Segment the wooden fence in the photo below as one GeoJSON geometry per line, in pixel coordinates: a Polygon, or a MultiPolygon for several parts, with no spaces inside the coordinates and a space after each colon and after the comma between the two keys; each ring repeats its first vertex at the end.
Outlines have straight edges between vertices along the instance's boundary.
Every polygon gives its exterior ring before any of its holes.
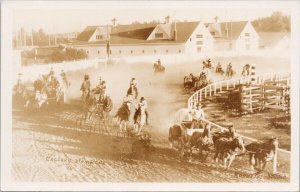
{"type": "Polygon", "coordinates": [[[237,85],[242,84],[248,84],[251,82],[257,84],[262,84],[266,81],[277,81],[286,80],[288,85],[290,84],[290,73],[288,72],[284,72],[282,73],[270,73],[251,76],[237,78],[225,80],[223,81],[212,83],[201,89],[192,94],[188,100],[188,108],[190,109],[197,104],[197,103],[202,101],[202,100],[218,94],[222,94],[230,90],[235,89],[237,85]],[[255,81],[251,81],[251,79],[255,79],[255,81]]]}

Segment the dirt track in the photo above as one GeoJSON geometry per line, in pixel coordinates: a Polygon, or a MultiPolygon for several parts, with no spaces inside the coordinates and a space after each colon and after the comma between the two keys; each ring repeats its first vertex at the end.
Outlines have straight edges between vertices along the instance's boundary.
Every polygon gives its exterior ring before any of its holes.
{"type": "MultiPolygon", "coordinates": [[[[35,114],[25,114],[16,108],[13,112],[13,179],[17,181],[46,181],[111,182],[203,182],[272,182],[289,182],[289,158],[279,156],[279,164],[278,171],[282,173],[278,176],[268,175],[271,171],[271,164],[267,165],[267,172],[256,176],[250,176],[246,156],[234,161],[231,170],[225,172],[222,168],[216,169],[210,158],[205,164],[197,161],[187,162],[181,162],[175,151],[169,149],[167,139],[167,131],[172,122],[175,111],[186,106],[188,95],[183,95],[181,85],[183,76],[192,71],[198,72],[199,64],[186,63],[175,67],[167,66],[167,72],[163,75],[154,75],[149,64],[130,65],[126,64],[112,67],[87,70],[94,84],[100,74],[107,82],[108,92],[114,102],[114,111],[118,108],[128,86],[130,78],[134,76],[138,79],[141,93],[148,101],[150,116],[150,127],[146,130],[151,133],[154,145],[156,149],[147,160],[132,156],[130,148],[135,139],[116,136],[117,130],[116,126],[102,132],[90,133],[88,126],[81,129],[75,121],[80,113],[73,100],[78,98],[80,94],[79,89],[84,72],[75,72],[68,74],[72,82],[71,89],[69,93],[70,103],[62,108],[35,114]]],[[[279,71],[286,66],[278,66],[279,71]]]]}

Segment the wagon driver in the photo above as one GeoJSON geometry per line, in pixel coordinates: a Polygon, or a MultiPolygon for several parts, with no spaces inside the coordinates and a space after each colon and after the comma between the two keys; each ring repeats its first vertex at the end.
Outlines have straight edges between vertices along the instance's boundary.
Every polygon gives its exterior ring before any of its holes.
{"type": "Polygon", "coordinates": [[[197,128],[199,128],[200,124],[202,121],[203,118],[204,120],[204,112],[201,108],[201,104],[199,102],[196,106],[196,108],[195,108],[191,111],[192,123],[191,127],[192,129],[197,128]]]}

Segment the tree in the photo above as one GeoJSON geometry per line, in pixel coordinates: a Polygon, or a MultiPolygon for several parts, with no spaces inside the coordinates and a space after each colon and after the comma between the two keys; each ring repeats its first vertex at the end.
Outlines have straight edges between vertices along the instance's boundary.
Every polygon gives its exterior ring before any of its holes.
{"type": "Polygon", "coordinates": [[[276,11],[269,17],[262,18],[258,18],[257,20],[252,21],[252,23],[255,29],[259,32],[290,32],[290,17],[288,16],[284,16],[281,12],[277,11],[276,11]]]}

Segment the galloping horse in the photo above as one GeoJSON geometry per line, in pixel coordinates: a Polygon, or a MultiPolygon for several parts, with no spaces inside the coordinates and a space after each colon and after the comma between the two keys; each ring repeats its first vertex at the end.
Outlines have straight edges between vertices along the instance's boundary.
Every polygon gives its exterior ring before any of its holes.
{"type": "Polygon", "coordinates": [[[143,110],[143,108],[139,106],[136,110],[134,114],[134,129],[137,130],[137,131],[139,135],[146,122],[146,113],[144,108],[143,110]]]}
{"type": "Polygon", "coordinates": [[[84,101],[86,101],[87,97],[90,96],[90,85],[91,87],[90,82],[89,80],[85,80],[82,84],[80,89],[82,92],[81,100],[82,99],[84,101]]]}
{"type": "Polygon", "coordinates": [[[207,158],[207,157],[209,153],[207,152],[211,151],[214,143],[213,142],[213,137],[211,133],[211,129],[210,125],[207,125],[202,132],[197,131],[193,133],[190,139],[190,142],[189,142],[191,150],[190,149],[191,153],[194,147],[195,148],[199,150],[199,154],[203,161],[204,160],[207,158]],[[206,156],[202,157],[203,153],[203,151],[207,151],[206,156]]]}
{"type": "Polygon", "coordinates": [[[272,138],[267,141],[262,143],[256,142],[251,143],[245,146],[246,149],[249,153],[249,162],[251,167],[251,171],[254,171],[254,166],[258,166],[259,170],[262,171],[265,169],[266,164],[274,158],[275,154],[275,153],[278,148],[279,143],[277,138],[272,138]]]}
{"type": "Polygon", "coordinates": [[[234,159],[237,154],[237,149],[241,149],[243,154],[245,150],[243,139],[241,137],[237,136],[236,138],[230,139],[223,137],[220,138],[215,141],[214,142],[214,146],[216,151],[215,154],[214,158],[218,168],[219,164],[218,163],[219,155],[222,160],[223,160],[224,166],[225,169],[229,169],[230,166],[234,159]],[[227,166],[227,162],[229,160],[228,164],[227,166]]]}
{"type": "Polygon", "coordinates": [[[156,63],[154,63],[153,68],[153,69],[155,73],[161,73],[159,72],[163,73],[165,71],[165,67],[160,64],[156,63]]]}
{"type": "Polygon", "coordinates": [[[131,84],[127,92],[127,95],[132,95],[134,99],[137,99],[138,97],[138,91],[137,87],[132,84],[132,86],[131,84]]]}
{"type": "Polygon", "coordinates": [[[85,98],[84,103],[84,109],[85,113],[84,118],[85,120],[90,119],[92,115],[97,115],[101,118],[100,119],[106,119],[105,112],[107,113],[111,111],[113,106],[112,100],[107,96],[105,96],[102,94],[95,94],[88,92],[88,93],[85,98]]]}
{"type": "Polygon", "coordinates": [[[123,103],[119,109],[118,110],[116,115],[115,116],[118,120],[120,124],[119,125],[120,131],[123,130],[127,131],[127,122],[129,121],[130,113],[130,102],[123,102],[123,103]]]}
{"type": "Polygon", "coordinates": [[[226,71],[226,76],[228,77],[232,77],[235,73],[236,72],[232,69],[232,65],[231,67],[229,66],[227,66],[226,71]]]}

